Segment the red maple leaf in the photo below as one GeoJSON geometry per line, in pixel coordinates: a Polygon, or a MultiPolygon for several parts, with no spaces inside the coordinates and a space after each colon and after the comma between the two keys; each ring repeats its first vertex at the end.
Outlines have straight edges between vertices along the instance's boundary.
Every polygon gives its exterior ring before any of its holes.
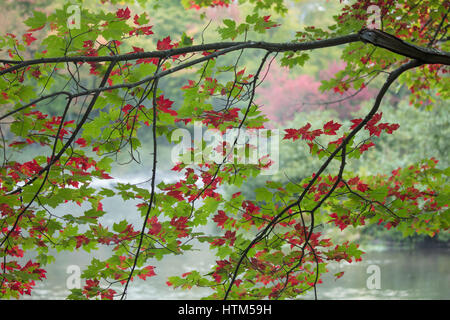
{"type": "Polygon", "coordinates": [[[318,129],[319,130],[309,131],[310,127],[311,129],[311,125],[312,124],[308,123],[307,124],[299,129],[285,129],[286,133],[283,139],[291,139],[292,137],[293,141],[294,141],[300,138],[300,134],[302,139],[308,140],[310,141],[314,140],[315,137],[319,136],[323,133],[322,130],[318,129]]]}
{"type": "Polygon", "coordinates": [[[35,39],[32,35],[32,33],[27,33],[23,35],[24,39],[24,40],[28,46],[33,42],[38,39],[36,37],[35,39]]]}
{"type": "Polygon", "coordinates": [[[126,20],[130,18],[130,11],[128,7],[125,9],[118,9],[117,13],[116,11],[116,15],[119,19],[123,20],[126,20]]]}
{"type": "Polygon", "coordinates": [[[180,201],[183,201],[184,200],[182,191],[177,190],[174,190],[170,191],[166,194],[180,201]]]}
{"type": "Polygon", "coordinates": [[[359,182],[357,186],[357,189],[362,192],[364,192],[368,190],[368,185],[361,182],[359,182]]]}
{"type": "Polygon", "coordinates": [[[363,120],[359,118],[360,119],[356,119],[350,120],[353,124],[350,128],[352,130],[356,128],[363,120]]]}
{"type": "Polygon", "coordinates": [[[87,244],[91,241],[84,235],[78,235],[80,236],[75,236],[76,242],[76,247],[77,249],[83,245],[83,244],[87,244]]]}
{"type": "Polygon", "coordinates": [[[84,138],[80,138],[76,140],[75,143],[79,145],[81,146],[79,147],[86,147],[87,145],[87,143],[85,139],[84,138]]]}
{"type": "Polygon", "coordinates": [[[356,177],[350,179],[346,182],[350,185],[354,185],[358,183],[359,181],[359,177],[356,176],[356,177]]]}
{"type": "Polygon", "coordinates": [[[152,235],[156,235],[159,234],[162,228],[162,226],[158,221],[157,217],[155,216],[154,216],[148,220],[151,226],[148,232],[148,233],[152,235]]]}
{"type": "Polygon", "coordinates": [[[128,114],[130,111],[131,110],[135,107],[134,106],[130,104],[125,105],[122,109],[122,111],[126,114],[128,114]]]}
{"type": "Polygon", "coordinates": [[[339,130],[342,125],[331,120],[332,121],[327,122],[323,127],[323,133],[327,135],[336,135],[336,131],[339,130]]]}
{"type": "Polygon", "coordinates": [[[174,47],[174,45],[170,44],[171,42],[170,36],[168,36],[161,41],[161,40],[158,40],[157,45],[157,50],[168,50],[174,47]]]}
{"type": "Polygon", "coordinates": [[[216,247],[224,245],[226,241],[224,240],[226,239],[220,238],[216,238],[218,239],[214,239],[211,243],[210,241],[211,246],[215,246],[216,247]]]}
{"type": "Polygon", "coordinates": [[[236,239],[236,231],[232,232],[228,230],[228,232],[227,230],[224,236],[224,238],[230,240],[230,245],[233,246],[236,239]]]}
{"type": "Polygon", "coordinates": [[[156,273],[154,271],[154,266],[148,266],[143,268],[143,270],[145,270],[145,272],[139,274],[138,277],[143,280],[146,280],[147,276],[148,277],[156,276],[156,273]]]}
{"type": "Polygon", "coordinates": [[[361,153],[368,150],[371,147],[376,145],[372,142],[368,142],[368,143],[363,144],[359,149],[361,153]]]}
{"type": "Polygon", "coordinates": [[[220,227],[224,228],[224,225],[228,218],[224,211],[220,210],[219,210],[217,215],[214,216],[213,221],[216,222],[218,227],[220,227]]]}
{"type": "Polygon", "coordinates": [[[39,78],[41,74],[40,70],[39,69],[35,69],[32,73],[32,76],[36,78],[39,78]]]}
{"type": "Polygon", "coordinates": [[[178,237],[183,237],[188,235],[186,232],[187,227],[188,217],[173,217],[170,222],[170,225],[174,226],[179,233],[180,231],[180,234],[178,234],[178,237]]]}
{"type": "Polygon", "coordinates": [[[134,17],[134,20],[133,20],[136,25],[140,25],[139,21],[137,20],[140,18],[139,15],[136,14],[134,17]]]}
{"type": "Polygon", "coordinates": [[[286,134],[284,135],[283,140],[293,139],[293,141],[299,139],[299,133],[297,129],[285,129],[286,134]]]}
{"type": "Polygon", "coordinates": [[[233,194],[232,197],[233,199],[241,195],[241,192],[237,192],[233,194]]]}
{"type": "Polygon", "coordinates": [[[177,112],[169,108],[171,108],[172,107],[173,101],[164,98],[164,95],[161,95],[157,100],[157,105],[159,110],[165,113],[168,113],[172,115],[173,116],[177,116],[178,114],[177,112]]]}
{"type": "Polygon", "coordinates": [[[269,14],[268,16],[264,16],[263,19],[265,22],[269,22],[269,20],[271,16],[269,14]]]}
{"type": "Polygon", "coordinates": [[[340,271],[342,272],[339,272],[335,274],[334,273],[335,279],[335,281],[340,278],[344,275],[344,271],[340,271]]]}

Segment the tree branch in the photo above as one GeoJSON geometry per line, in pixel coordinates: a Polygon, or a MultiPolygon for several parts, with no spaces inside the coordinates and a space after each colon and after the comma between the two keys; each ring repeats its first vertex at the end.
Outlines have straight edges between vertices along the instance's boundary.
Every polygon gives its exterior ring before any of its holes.
{"type": "MultiPolygon", "coordinates": [[[[299,206],[301,202],[313,185],[335,157],[364,126],[369,122],[379,109],[383,98],[392,83],[402,74],[408,70],[419,66],[423,64],[422,62],[416,60],[412,60],[392,72],[388,77],[378,94],[372,108],[361,123],[350,132],[350,133],[321,166],[297,200],[291,204],[287,206],[279,213],[275,217],[264,229],[260,231],[243,252],[236,266],[230,283],[225,294],[224,299],[225,301],[227,299],[229,294],[238,274],[240,266],[251,248],[264,238],[269,232],[278,223],[280,219],[287,211],[295,206],[299,206]]],[[[313,210],[317,210],[324,201],[323,198],[313,210]]],[[[331,193],[327,193],[328,198],[331,193]]]]}

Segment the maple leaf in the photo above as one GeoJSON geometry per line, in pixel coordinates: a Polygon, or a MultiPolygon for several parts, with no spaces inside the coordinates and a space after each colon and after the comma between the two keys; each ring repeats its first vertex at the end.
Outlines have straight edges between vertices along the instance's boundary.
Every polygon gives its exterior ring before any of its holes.
{"type": "Polygon", "coordinates": [[[265,16],[264,15],[263,19],[265,22],[269,22],[271,16],[269,15],[265,16]]]}
{"type": "Polygon", "coordinates": [[[283,140],[293,139],[293,141],[299,139],[299,135],[300,135],[298,130],[296,129],[284,129],[286,133],[283,138],[283,140]]]}
{"type": "Polygon", "coordinates": [[[162,228],[162,226],[158,221],[157,217],[155,216],[154,216],[149,219],[149,224],[150,222],[151,227],[148,232],[148,233],[152,235],[156,235],[159,234],[162,228]]]}
{"type": "Polygon", "coordinates": [[[86,147],[87,145],[87,143],[85,139],[84,138],[80,138],[76,140],[75,143],[79,145],[81,146],[79,147],[86,147]]]}
{"type": "Polygon", "coordinates": [[[224,225],[228,218],[224,211],[223,210],[219,210],[217,216],[216,214],[213,218],[213,221],[216,222],[218,227],[224,228],[224,225]]]}
{"type": "Polygon", "coordinates": [[[384,123],[379,125],[380,128],[386,131],[386,133],[391,134],[401,126],[398,124],[391,124],[391,125],[387,123],[384,123]]]}
{"type": "Polygon", "coordinates": [[[157,50],[168,50],[173,48],[175,46],[171,44],[170,45],[171,41],[170,36],[168,36],[161,41],[161,40],[158,40],[157,45],[157,50]]]}
{"type": "Polygon", "coordinates": [[[25,33],[23,37],[24,37],[24,41],[26,42],[27,46],[28,46],[33,42],[38,39],[36,37],[35,39],[32,35],[32,33],[25,33]]]}
{"type": "Polygon", "coordinates": [[[23,257],[24,253],[24,251],[17,246],[15,246],[9,249],[6,249],[6,254],[13,256],[19,257],[23,257]]]}
{"type": "Polygon", "coordinates": [[[335,274],[334,273],[335,279],[335,281],[340,278],[344,275],[344,271],[340,271],[342,272],[339,272],[335,274]]]}
{"type": "Polygon", "coordinates": [[[122,19],[120,20],[125,20],[129,19],[131,15],[130,16],[130,11],[128,7],[125,9],[118,9],[118,11],[116,13],[117,18],[122,19]]]}
{"type": "Polygon", "coordinates": [[[177,112],[169,108],[171,108],[172,107],[173,101],[164,98],[164,95],[161,95],[157,100],[157,105],[159,110],[165,113],[168,113],[172,115],[173,116],[177,116],[178,114],[177,112]]]}
{"type": "Polygon", "coordinates": [[[154,266],[147,266],[142,269],[146,271],[143,273],[138,274],[138,277],[143,280],[146,280],[147,276],[148,277],[156,276],[156,273],[154,271],[154,266]]]}
{"type": "Polygon", "coordinates": [[[136,25],[140,25],[139,20],[138,22],[139,18],[139,15],[135,14],[133,21],[136,25]]]}
{"type": "Polygon", "coordinates": [[[180,201],[183,201],[184,200],[182,191],[177,190],[174,190],[170,191],[166,194],[180,201]]]}
{"type": "Polygon", "coordinates": [[[180,162],[179,162],[170,170],[180,172],[184,169],[179,165],[183,164],[180,162]]]}
{"type": "Polygon", "coordinates": [[[359,182],[357,186],[357,189],[362,192],[364,192],[368,190],[368,185],[361,182],[359,182]]]}
{"type": "Polygon", "coordinates": [[[187,227],[188,217],[173,217],[170,222],[170,225],[174,226],[179,233],[177,236],[178,237],[184,237],[188,235],[188,234],[186,231],[187,227]]]}
{"type": "Polygon", "coordinates": [[[311,127],[311,125],[312,124],[308,123],[306,125],[299,129],[299,132],[302,134],[306,133],[311,127]]]}
{"type": "Polygon", "coordinates": [[[377,113],[368,121],[367,126],[372,126],[374,125],[381,120],[382,116],[382,112],[378,112],[380,113],[377,113]]]}
{"type": "Polygon", "coordinates": [[[224,240],[226,239],[220,238],[216,238],[218,239],[214,239],[211,243],[210,241],[211,246],[217,247],[220,246],[224,245],[226,241],[224,240]]]}
{"type": "Polygon", "coordinates": [[[76,242],[76,249],[77,249],[83,245],[84,244],[88,244],[90,241],[91,240],[84,235],[78,235],[80,236],[75,236],[76,242]]]}
{"type": "Polygon", "coordinates": [[[8,100],[9,98],[8,94],[5,92],[1,92],[1,94],[4,100],[8,100]]]}
{"type": "Polygon", "coordinates": [[[346,182],[350,185],[354,185],[358,183],[359,181],[359,177],[356,176],[356,177],[350,179],[346,182]]]}
{"type": "Polygon", "coordinates": [[[228,230],[228,232],[227,230],[224,236],[225,239],[230,240],[230,245],[233,246],[236,239],[236,231],[232,232],[228,230]]]}
{"type": "Polygon", "coordinates": [[[359,118],[360,119],[356,119],[350,120],[353,124],[350,128],[352,130],[356,128],[363,120],[359,118]]]}
{"type": "Polygon", "coordinates": [[[83,47],[86,48],[91,48],[95,45],[94,44],[92,40],[86,40],[88,41],[83,41],[83,47]]]}
{"type": "Polygon", "coordinates": [[[368,142],[368,143],[363,144],[359,149],[361,153],[368,150],[371,147],[376,145],[372,142],[368,142]]]}
{"type": "Polygon", "coordinates": [[[130,104],[125,105],[122,109],[122,111],[126,114],[128,114],[130,111],[131,110],[135,107],[134,106],[130,104]]]}
{"type": "Polygon", "coordinates": [[[40,77],[41,73],[39,69],[37,69],[32,72],[32,76],[38,79],[40,77]]]}
{"type": "Polygon", "coordinates": [[[108,174],[104,172],[102,172],[101,177],[103,179],[113,179],[113,177],[112,177],[108,174]]]}
{"type": "Polygon", "coordinates": [[[291,139],[292,137],[293,141],[294,141],[300,138],[300,134],[302,139],[312,141],[315,137],[319,136],[323,133],[322,130],[318,129],[317,130],[309,131],[310,127],[311,129],[311,125],[312,124],[308,123],[307,124],[299,129],[285,129],[286,133],[283,139],[291,139]]]}
{"type": "Polygon", "coordinates": [[[332,121],[327,122],[323,127],[323,133],[327,135],[336,135],[336,131],[339,130],[342,125],[331,120],[332,121]]]}
{"type": "Polygon", "coordinates": [[[317,137],[321,135],[324,132],[320,129],[315,129],[317,130],[309,131],[308,131],[302,134],[302,139],[312,141],[317,137]]]}
{"type": "Polygon", "coordinates": [[[101,294],[100,292],[101,299],[113,300],[114,294],[116,294],[116,291],[112,289],[107,289],[109,290],[102,290],[101,294]]]}

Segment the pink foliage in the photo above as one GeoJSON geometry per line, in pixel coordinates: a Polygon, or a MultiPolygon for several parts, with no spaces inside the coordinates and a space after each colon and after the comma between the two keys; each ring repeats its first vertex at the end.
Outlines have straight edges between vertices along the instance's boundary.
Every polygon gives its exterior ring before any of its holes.
{"type": "Polygon", "coordinates": [[[257,103],[260,104],[263,112],[270,120],[282,123],[293,119],[296,113],[317,110],[322,110],[331,109],[337,111],[341,119],[346,119],[350,118],[352,113],[359,110],[361,102],[371,98],[373,94],[372,90],[366,88],[353,97],[346,99],[345,98],[354,94],[357,91],[351,88],[344,94],[337,93],[332,91],[322,93],[319,89],[321,84],[320,80],[331,79],[336,73],[344,68],[343,64],[334,62],[330,64],[328,69],[320,72],[318,80],[308,75],[301,75],[293,78],[289,69],[272,64],[270,71],[267,75],[263,85],[258,88],[257,93],[257,103]],[[334,101],[340,101],[335,103],[329,103],[334,101]]]}
{"type": "Polygon", "coordinates": [[[238,6],[238,4],[234,3],[232,3],[227,6],[219,6],[209,7],[207,8],[205,13],[207,18],[213,21],[219,21],[225,19],[231,19],[238,22],[240,21],[240,14],[238,6]]]}

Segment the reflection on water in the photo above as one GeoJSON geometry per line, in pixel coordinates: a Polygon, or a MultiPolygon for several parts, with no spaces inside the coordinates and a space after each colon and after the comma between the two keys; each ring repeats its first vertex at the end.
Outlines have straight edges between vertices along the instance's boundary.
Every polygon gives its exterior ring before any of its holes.
{"type": "Polygon", "coordinates": [[[450,249],[414,249],[404,250],[388,248],[382,251],[366,250],[367,253],[363,256],[363,261],[355,264],[349,264],[333,265],[328,268],[330,272],[324,277],[324,283],[317,286],[318,299],[450,299],[449,287],[450,281],[450,276],[448,268],[450,264],[450,249]],[[367,289],[367,280],[374,273],[367,269],[371,264],[379,267],[381,278],[380,289],[367,289]],[[341,271],[345,272],[343,277],[335,281],[333,275],[341,271]]]}
{"type": "MultiPolygon", "coordinates": [[[[322,278],[324,282],[317,287],[318,299],[450,299],[449,286],[450,277],[448,271],[450,260],[450,251],[446,249],[417,249],[409,250],[389,249],[381,251],[366,250],[366,254],[362,262],[352,264],[344,263],[329,266],[329,273],[322,278]],[[381,282],[381,289],[368,289],[366,283],[371,274],[366,271],[370,265],[376,265],[380,268],[381,282]],[[342,271],[346,272],[342,278],[335,280],[333,274],[342,271]]],[[[134,280],[129,291],[128,299],[166,299],[170,300],[183,299],[197,299],[209,294],[208,289],[194,289],[189,291],[175,290],[165,284],[169,275],[179,275],[195,268],[202,271],[207,271],[214,258],[206,249],[183,256],[171,256],[160,262],[155,263],[158,276],[146,280],[148,281],[134,280]]],[[[31,297],[25,297],[29,299],[64,299],[68,293],[65,285],[67,277],[66,271],[67,265],[74,264],[82,266],[87,265],[89,258],[87,254],[64,254],[58,257],[57,262],[48,269],[48,281],[38,284],[31,297]]],[[[312,292],[304,298],[310,299],[313,298],[312,292]]]]}

